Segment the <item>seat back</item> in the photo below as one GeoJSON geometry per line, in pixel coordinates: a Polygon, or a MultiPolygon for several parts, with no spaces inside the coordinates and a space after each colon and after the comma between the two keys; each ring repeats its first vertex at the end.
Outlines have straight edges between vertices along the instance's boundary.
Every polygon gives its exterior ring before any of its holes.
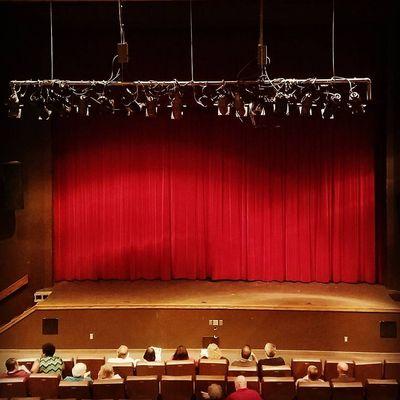
{"type": "Polygon", "coordinates": [[[0,380],[0,397],[8,398],[17,397],[23,397],[27,396],[27,378],[5,378],[0,380]]]}
{"type": "Polygon", "coordinates": [[[80,362],[86,364],[87,367],[87,371],[90,371],[92,379],[97,379],[99,370],[100,370],[101,366],[105,364],[105,357],[82,357],[78,356],[76,360],[76,364],[80,362]]]}
{"type": "Polygon", "coordinates": [[[366,396],[368,400],[397,400],[399,395],[399,384],[396,380],[392,379],[367,379],[366,384],[366,396]]]}
{"type": "Polygon", "coordinates": [[[364,388],[361,382],[332,382],[331,387],[332,385],[332,400],[364,400],[364,388]]]}
{"type": "Polygon", "coordinates": [[[195,381],[195,393],[196,397],[198,400],[202,400],[203,398],[201,392],[207,392],[208,388],[208,386],[212,384],[216,384],[220,385],[225,397],[226,391],[226,376],[224,375],[197,375],[195,381]]]}
{"type": "Polygon", "coordinates": [[[178,361],[172,360],[166,362],[166,375],[181,376],[190,375],[194,376],[196,372],[195,369],[195,362],[192,360],[176,360],[178,361]]]}
{"type": "Polygon", "coordinates": [[[157,374],[152,376],[127,376],[125,383],[125,389],[127,398],[137,400],[157,400],[159,393],[159,380],[157,374]]]}
{"type": "Polygon", "coordinates": [[[354,364],[354,376],[357,381],[361,381],[365,385],[367,379],[382,379],[383,375],[383,362],[362,362],[356,361],[354,364]]]}
{"type": "Polygon", "coordinates": [[[19,365],[21,366],[23,365],[30,371],[34,362],[37,358],[21,358],[17,359],[19,365]]]}
{"type": "Polygon", "coordinates": [[[190,400],[193,395],[193,379],[192,375],[182,376],[175,376],[165,375],[161,377],[161,396],[163,400],[190,400]]]}
{"type": "Polygon", "coordinates": [[[384,378],[387,379],[395,379],[400,380],[400,361],[391,361],[385,360],[384,363],[384,378]]]}
{"type": "Polygon", "coordinates": [[[69,381],[60,381],[58,391],[58,398],[69,399],[89,399],[91,396],[90,389],[88,381],[81,381],[77,382],[69,381]]]}
{"type": "Polygon", "coordinates": [[[331,390],[329,382],[309,381],[311,382],[299,382],[297,390],[297,400],[330,400],[331,394],[331,390]]]}
{"type": "Polygon", "coordinates": [[[98,379],[93,381],[92,386],[92,399],[114,399],[116,400],[125,398],[125,388],[123,379],[98,379]]]}
{"type": "Polygon", "coordinates": [[[134,368],[133,363],[110,363],[110,364],[113,368],[115,374],[119,374],[122,378],[126,378],[128,376],[133,376],[134,374],[134,368]]]}
{"type": "Polygon", "coordinates": [[[228,366],[228,376],[232,376],[235,377],[239,375],[242,375],[246,377],[253,377],[258,376],[258,371],[256,366],[252,367],[228,366]]]}
{"type": "MultiPolygon", "coordinates": [[[[247,387],[250,389],[256,390],[259,394],[260,392],[260,385],[258,377],[252,376],[246,378],[247,383],[247,387]]],[[[228,376],[227,379],[227,393],[228,395],[234,392],[235,392],[235,383],[234,383],[236,376],[228,376]]]]}
{"type": "Polygon", "coordinates": [[[291,361],[291,365],[292,375],[295,379],[296,380],[300,378],[303,378],[306,374],[307,376],[307,368],[311,365],[313,365],[317,367],[319,372],[319,376],[321,376],[323,372],[322,369],[322,363],[321,359],[292,359],[291,361]]]}
{"type": "Polygon", "coordinates": [[[350,377],[354,377],[354,362],[352,361],[338,360],[326,360],[324,366],[324,377],[326,381],[330,381],[332,379],[337,378],[338,374],[337,369],[337,365],[339,362],[343,362],[347,363],[349,368],[348,371],[347,376],[350,377]]]}
{"type": "Polygon", "coordinates": [[[261,390],[262,396],[264,400],[290,400],[294,399],[296,393],[295,388],[295,382],[293,377],[263,377],[261,383],[261,390]]]}
{"type": "Polygon", "coordinates": [[[261,376],[264,377],[289,377],[293,374],[289,365],[275,366],[262,365],[261,368],[261,376]]]}
{"type": "Polygon", "coordinates": [[[203,359],[199,359],[199,375],[225,375],[226,377],[228,370],[228,360],[224,359],[216,360],[203,359]]]}
{"type": "Polygon", "coordinates": [[[63,358],[64,365],[64,369],[62,372],[62,377],[64,378],[68,376],[72,376],[72,369],[74,365],[74,361],[73,358],[63,358]]]}
{"type": "Polygon", "coordinates": [[[136,375],[139,376],[148,376],[157,375],[160,380],[161,376],[166,374],[165,371],[165,363],[161,362],[138,362],[136,365],[136,375]]]}
{"type": "Polygon", "coordinates": [[[35,373],[31,374],[28,380],[28,389],[29,395],[33,397],[50,398],[57,398],[58,394],[58,388],[60,380],[60,374],[53,374],[35,373]]]}

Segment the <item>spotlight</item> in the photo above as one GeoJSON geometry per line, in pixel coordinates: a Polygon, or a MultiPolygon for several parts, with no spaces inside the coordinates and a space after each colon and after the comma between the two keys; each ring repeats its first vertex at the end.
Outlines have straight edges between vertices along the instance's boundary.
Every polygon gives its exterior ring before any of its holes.
{"type": "Polygon", "coordinates": [[[275,96],[274,100],[275,104],[274,109],[275,114],[276,114],[280,116],[287,116],[288,114],[288,102],[287,97],[284,93],[278,92],[275,96]]]}
{"type": "Polygon", "coordinates": [[[326,100],[325,107],[322,111],[322,115],[324,119],[334,119],[335,116],[340,107],[342,99],[342,96],[338,93],[328,93],[327,96],[326,100]]]}
{"type": "Polygon", "coordinates": [[[291,94],[286,94],[287,106],[287,115],[296,116],[297,116],[301,113],[299,113],[299,108],[297,103],[297,99],[294,93],[289,93],[291,94]]]}
{"type": "Polygon", "coordinates": [[[9,108],[8,112],[8,116],[11,117],[20,119],[22,114],[22,105],[20,102],[17,91],[16,92],[15,87],[13,87],[10,96],[8,100],[8,108],[9,108]]]}
{"type": "Polygon", "coordinates": [[[229,114],[230,112],[230,101],[227,94],[225,93],[221,93],[218,97],[217,101],[218,113],[219,116],[224,116],[229,114]]]}
{"type": "Polygon", "coordinates": [[[237,90],[234,94],[234,105],[236,113],[236,117],[241,118],[245,117],[247,115],[247,111],[242,97],[240,93],[237,90]]]}
{"type": "Polygon", "coordinates": [[[300,115],[305,117],[313,115],[312,114],[313,96],[311,92],[307,92],[302,98],[301,100],[300,111],[300,115]]]}
{"type": "Polygon", "coordinates": [[[259,98],[254,98],[250,104],[249,105],[249,115],[253,126],[257,127],[259,124],[259,120],[261,116],[265,116],[264,102],[263,99],[259,98]]]}
{"type": "Polygon", "coordinates": [[[351,90],[349,94],[348,106],[352,114],[361,114],[365,112],[365,107],[362,103],[361,97],[359,93],[352,90],[351,90]]]}
{"type": "Polygon", "coordinates": [[[145,108],[146,106],[146,114],[145,112],[146,117],[150,117],[152,118],[156,116],[157,114],[157,100],[154,96],[150,95],[146,95],[145,108]]]}
{"type": "Polygon", "coordinates": [[[69,96],[64,96],[58,93],[54,90],[50,90],[47,103],[48,103],[48,108],[54,113],[62,117],[68,115],[72,110],[72,106],[70,101],[69,96]]]}
{"type": "Polygon", "coordinates": [[[38,96],[37,96],[33,94],[31,96],[31,100],[33,105],[36,110],[37,116],[39,120],[49,120],[52,113],[52,110],[49,109],[46,104],[46,101],[42,94],[38,96]]]}
{"type": "Polygon", "coordinates": [[[171,109],[172,107],[171,115],[171,119],[174,120],[178,120],[182,119],[183,115],[183,107],[182,96],[178,89],[176,90],[173,95],[171,103],[171,109]]]}
{"type": "Polygon", "coordinates": [[[96,100],[96,101],[98,105],[98,110],[100,114],[109,113],[113,114],[115,109],[114,106],[114,99],[108,98],[103,92],[96,100]]]}

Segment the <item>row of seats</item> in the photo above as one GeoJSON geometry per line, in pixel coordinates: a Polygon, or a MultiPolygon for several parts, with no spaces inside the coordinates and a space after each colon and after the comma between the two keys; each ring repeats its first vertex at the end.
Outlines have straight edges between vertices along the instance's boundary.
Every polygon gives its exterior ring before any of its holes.
{"type": "MultiPolygon", "coordinates": [[[[226,359],[216,360],[200,359],[198,365],[197,369],[194,361],[178,361],[154,362],[150,363],[146,362],[138,362],[135,368],[131,363],[123,364],[124,363],[113,364],[114,372],[119,374],[121,377],[157,375],[159,377],[163,375],[214,375],[235,376],[239,375],[250,376],[258,376],[259,374],[257,367],[241,367],[229,366],[226,359]]],[[[322,377],[326,380],[330,380],[337,377],[337,365],[340,360],[326,360],[324,364],[321,359],[291,359],[291,365],[277,366],[263,366],[259,377],[288,377],[292,376],[296,379],[303,377],[307,374],[307,369],[309,365],[315,365],[318,369],[322,377]]],[[[348,376],[365,383],[366,379],[400,379],[400,362],[388,361],[387,360],[374,362],[362,361],[345,361],[349,366],[348,376]]],[[[81,362],[86,364],[88,371],[91,371],[92,378],[96,378],[101,366],[105,363],[105,357],[93,358],[76,357],[76,362],[81,362]]],[[[65,367],[62,377],[71,376],[71,371],[74,364],[74,359],[64,359],[65,367]]],[[[20,365],[24,365],[30,370],[34,359],[18,359],[20,365]]]]}
{"type": "MultiPolygon", "coordinates": [[[[7,398],[30,396],[48,399],[62,398],[67,399],[112,399],[157,400],[160,395],[162,400],[189,400],[193,398],[202,399],[201,391],[206,392],[209,385],[215,383],[220,385],[226,395],[234,391],[234,377],[199,375],[195,377],[191,376],[162,376],[159,380],[158,376],[129,376],[124,379],[114,379],[96,380],[91,383],[87,381],[73,382],[60,380],[59,374],[33,374],[28,378],[16,378],[0,379],[0,397],[7,398]]],[[[399,395],[399,383],[395,380],[388,379],[384,380],[367,379],[365,386],[360,382],[341,383],[337,382],[300,382],[296,392],[294,377],[265,377],[260,380],[256,377],[247,377],[248,387],[258,391],[265,400],[293,400],[295,397],[300,400],[397,400],[399,395]]]]}

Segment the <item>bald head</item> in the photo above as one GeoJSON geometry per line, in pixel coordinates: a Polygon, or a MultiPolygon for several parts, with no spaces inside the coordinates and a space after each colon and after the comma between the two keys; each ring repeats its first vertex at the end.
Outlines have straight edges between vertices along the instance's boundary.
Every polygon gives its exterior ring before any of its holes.
{"type": "Polygon", "coordinates": [[[241,354],[242,358],[248,360],[250,358],[252,351],[250,347],[251,346],[245,345],[242,349],[241,354]]]}
{"type": "Polygon", "coordinates": [[[240,375],[235,378],[235,389],[237,390],[247,388],[247,383],[246,378],[242,375],[240,375]]]}
{"type": "Polygon", "coordinates": [[[276,346],[274,344],[270,343],[266,343],[264,349],[266,353],[267,357],[272,358],[270,357],[275,357],[276,353],[276,346]]]}
{"type": "Polygon", "coordinates": [[[348,371],[349,368],[347,363],[343,362],[339,362],[337,365],[337,371],[339,375],[347,375],[348,371]]]}
{"type": "Polygon", "coordinates": [[[126,358],[128,354],[129,351],[127,346],[126,345],[122,345],[118,348],[117,353],[118,358],[126,358]]]}
{"type": "Polygon", "coordinates": [[[307,370],[307,373],[309,380],[313,381],[318,380],[319,374],[318,368],[316,366],[312,365],[310,365],[307,370]]]}

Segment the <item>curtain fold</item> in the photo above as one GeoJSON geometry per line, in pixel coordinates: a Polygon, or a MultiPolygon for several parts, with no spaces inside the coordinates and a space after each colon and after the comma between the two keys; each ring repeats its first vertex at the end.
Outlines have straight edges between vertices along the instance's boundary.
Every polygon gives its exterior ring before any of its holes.
{"type": "Polygon", "coordinates": [[[270,119],[266,128],[256,129],[233,119],[194,114],[182,121],[171,121],[164,117],[153,119],[60,120],[55,127],[53,200],[54,208],[54,264],[56,280],[109,279],[215,279],[320,282],[376,282],[375,249],[375,205],[373,131],[367,119],[353,118],[328,121],[294,118],[281,121],[270,119]]]}

